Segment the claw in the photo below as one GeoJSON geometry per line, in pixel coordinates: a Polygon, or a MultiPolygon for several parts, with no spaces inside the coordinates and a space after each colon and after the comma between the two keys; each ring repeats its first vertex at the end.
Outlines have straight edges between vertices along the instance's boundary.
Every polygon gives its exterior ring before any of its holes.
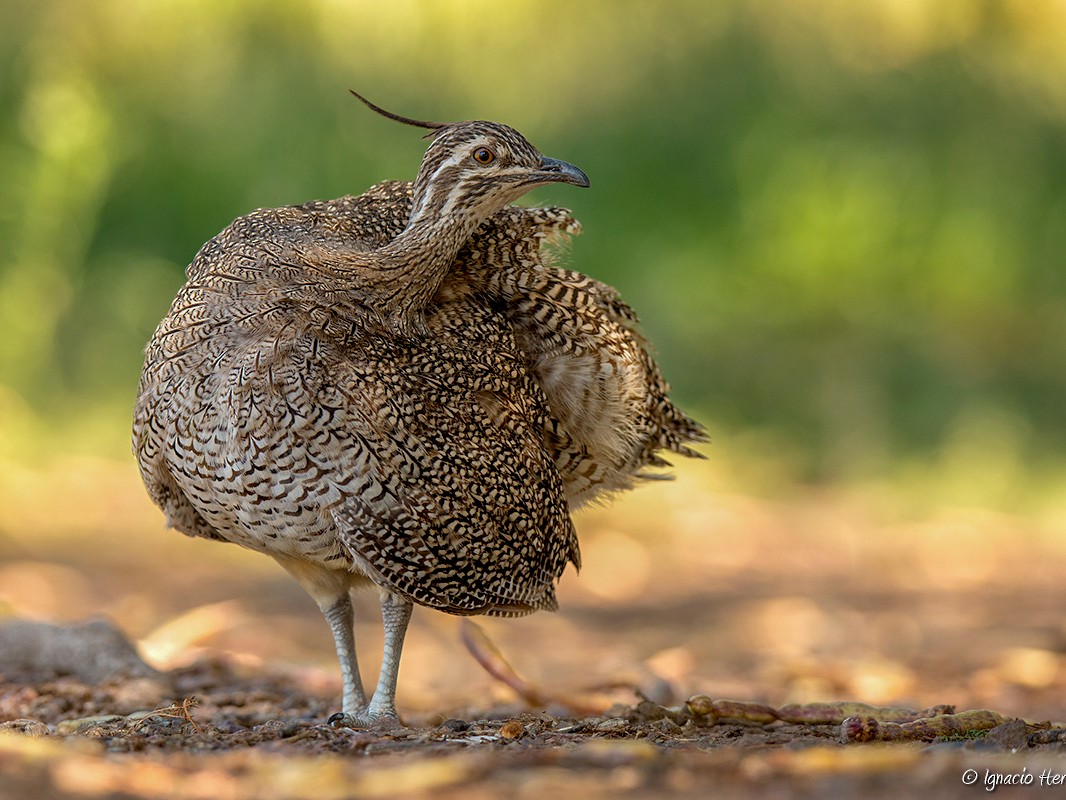
{"type": "Polygon", "coordinates": [[[334,713],[327,719],[326,724],[334,728],[345,728],[363,730],[388,730],[402,727],[396,714],[372,714],[366,710],[354,714],[348,714],[341,712],[334,713]]]}

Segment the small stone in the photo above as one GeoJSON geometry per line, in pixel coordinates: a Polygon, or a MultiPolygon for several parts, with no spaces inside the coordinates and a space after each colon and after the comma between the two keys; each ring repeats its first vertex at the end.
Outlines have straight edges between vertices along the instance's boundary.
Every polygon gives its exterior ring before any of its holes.
{"type": "Polygon", "coordinates": [[[34,737],[48,736],[51,732],[47,724],[38,720],[30,719],[17,719],[0,723],[0,731],[4,731],[34,737]]]}
{"type": "Polygon", "coordinates": [[[992,744],[1001,749],[1010,751],[1025,750],[1029,749],[1029,729],[1023,719],[1013,719],[990,729],[984,738],[984,742],[992,744]]]}
{"type": "Polygon", "coordinates": [[[649,700],[642,700],[628,716],[633,721],[641,721],[650,722],[666,718],[669,714],[668,710],[662,706],[649,700]]]}
{"type": "Polygon", "coordinates": [[[56,733],[62,735],[82,734],[91,729],[112,723],[125,720],[121,715],[109,714],[74,719],[62,720],[56,726],[56,733]]]}
{"type": "Polygon", "coordinates": [[[512,719],[505,723],[500,729],[499,734],[501,738],[508,740],[515,740],[521,737],[525,732],[525,728],[523,724],[517,720],[512,719]]]}
{"type": "Polygon", "coordinates": [[[459,733],[468,731],[470,728],[470,723],[464,720],[454,718],[450,718],[443,721],[440,726],[445,729],[452,732],[459,733]]]}
{"type": "Polygon", "coordinates": [[[111,680],[127,680],[131,678],[146,677],[161,680],[162,676],[142,660],[131,642],[114,623],[103,619],[93,619],[85,622],[66,625],[56,625],[24,620],[11,620],[0,623],[0,671],[14,670],[51,674],[69,674],[88,684],[98,684],[111,680]]]}
{"type": "Polygon", "coordinates": [[[668,718],[664,718],[654,722],[652,727],[657,730],[666,737],[675,738],[682,735],[682,727],[672,720],[668,718]]]}

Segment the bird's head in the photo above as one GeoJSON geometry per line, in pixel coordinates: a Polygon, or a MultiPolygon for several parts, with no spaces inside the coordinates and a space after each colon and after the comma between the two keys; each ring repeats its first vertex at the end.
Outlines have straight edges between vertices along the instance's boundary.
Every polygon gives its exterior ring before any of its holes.
{"type": "Polygon", "coordinates": [[[589,179],[583,171],[571,164],[544,156],[516,130],[504,124],[485,121],[471,121],[452,123],[434,123],[410,119],[385,111],[352,92],[371,109],[393,120],[429,129],[432,141],[425,154],[414,184],[412,218],[446,219],[460,214],[478,224],[537,186],[553,183],[566,183],[582,187],[589,187],[589,179]]]}

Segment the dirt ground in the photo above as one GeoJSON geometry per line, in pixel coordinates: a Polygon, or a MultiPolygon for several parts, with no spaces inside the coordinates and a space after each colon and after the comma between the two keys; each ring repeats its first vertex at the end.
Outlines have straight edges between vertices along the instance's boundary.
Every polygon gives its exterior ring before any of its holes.
{"type": "MultiPolygon", "coordinates": [[[[775,502],[725,490],[714,466],[686,469],[674,483],[651,486],[613,506],[579,514],[585,569],[563,577],[560,613],[475,623],[416,609],[401,667],[398,727],[363,731],[330,727],[325,721],[338,708],[340,682],[326,625],[309,599],[269,558],[168,532],[127,468],[81,464],[55,475],[11,474],[0,490],[0,603],[12,626],[38,620],[68,627],[42,630],[54,647],[22,647],[0,637],[0,798],[150,798],[541,797],[563,792],[591,797],[688,797],[975,796],[996,783],[1000,797],[1066,790],[1066,657],[1066,538],[1058,511],[1015,517],[968,506],[902,510],[891,493],[803,491],[775,502]],[[83,652],[63,648],[87,631],[122,631],[152,667],[146,667],[110,633],[83,652]],[[842,705],[853,700],[889,710],[842,705]]],[[[357,634],[365,682],[375,676],[381,637],[373,596],[357,598],[357,634]]]]}

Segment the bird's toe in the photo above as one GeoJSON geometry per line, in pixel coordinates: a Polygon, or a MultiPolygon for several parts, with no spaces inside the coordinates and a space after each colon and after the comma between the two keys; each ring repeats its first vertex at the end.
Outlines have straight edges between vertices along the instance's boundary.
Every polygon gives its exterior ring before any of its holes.
{"type": "Polygon", "coordinates": [[[336,728],[348,728],[364,730],[388,730],[400,727],[399,719],[395,713],[372,713],[367,709],[354,713],[336,712],[327,719],[327,725],[336,728]]]}

